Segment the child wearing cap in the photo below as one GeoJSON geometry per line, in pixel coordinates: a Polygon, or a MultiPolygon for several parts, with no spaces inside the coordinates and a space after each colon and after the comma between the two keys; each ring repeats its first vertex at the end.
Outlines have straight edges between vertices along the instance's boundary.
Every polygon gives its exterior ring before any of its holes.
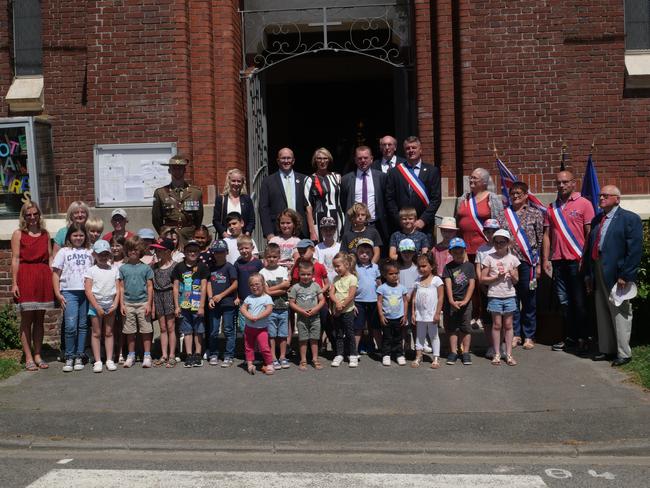
{"type": "Polygon", "coordinates": [[[265,293],[273,299],[273,310],[268,319],[268,332],[273,368],[276,370],[289,368],[290,364],[286,358],[287,340],[289,333],[289,324],[288,299],[287,292],[290,286],[289,274],[287,268],[279,265],[281,253],[280,246],[270,241],[264,254],[266,265],[259,273],[265,278],[265,293]],[[279,359],[275,346],[279,346],[279,359]]]}
{"type": "Polygon", "coordinates": [[[327,271],[329,281],[331,282],[336,276],[332,262],[334,257],[340,250],[340,242],[335,242],[335,237],[337,229],[337,225],[334,218],[325,216],[320,220],[320,228],[323,241],[317,244],[315,248],[315,257],[316,261],[324,265],[327,271]]]}
{"type": "Polygon", "coordinates": [[[488,300],[487,309],[492,315],[492,346],[495,352],[492,361],[492,365],[499,365],[501,361],[500,347],[502,327],[505,337],[506,362],[510,367],[518,364],[512,355],[513,323],[513,315],[517,307],[515,286],[519,278],[518,273],[519,259],[509,252],[510,235],[507,230],[499,229],[494,234],[492,238],[495,250],[485,256],[481,272],[481,283],[488,286],[488,300]]]}
{"type": "MultiPolygon", "coordinates": [[[[408,295],[408,308],[409,312],[406,316],[407,326],[402,329],[404,345],[404,349],[411,349],[411,339],[409,336],[410,329],[416,326],[410,322],[412,314],[410,314],[412,293],[419,275],[417,267],[415,263],[416,253],[416,248],[415,243],[409,238],[401,240],[398,244],[398,258],[397,262],[399,269],[399,282],[407,289],[408,295]]],[[[416,331],[412,330],[413,336],[416,336],[416,331]]]]}
{"type": "Polygon", "coordinates": [[[210,277],[207,288],[210,328],[208,344],[209,365],[218,365],[218,337],[220,325],[223,324],[223,331],[225,342],[224,358],[221,367],[225,368],[233,365],[236,341],[235,314],[235,300],[238,283],[236,267],[227,261],[228,245],[224,240],[216,240],[211,247],[213,258],[213,263],[210,269],[210,277]]]}
{"type": "Polygon", "coordinates": [[[162,239],[150,246],[156,254],[156,262],[153,266],[153,305],[152,316],[158,319],[160,330],[161,358],[153,362],[155,367],[164,366],[169,369],[176,365],[175,355],[176,349],[175,311],[172,272],[176,264],[171,257],[175,246],[171,239],[162,239]]]}
{"type": "Polygon", "coordinates": [[[452,257],[449,251],[449,243],[451,239],[457,236],[458,228],[454,217],[442,217],[441,224],[436,227],[440,230],[442,240],[437,243],[433,247],[432,251],[436,264],[437,273],[441,278],[445,265],[451,261],[452,257]]]}
{"type": "MultiPolygon", "coordinates": [[[[234,265],[240,255],[238,249],[237,239],[243,235],[244,221],[241,214],[238,212],[229,212],[226,216],[226,222],[228,233],[223,239],[228,246],[227,261],[234,265]]],[[[259,252],[254,240],[251,239],[252,247],[252,255],[258,258],[259,252]]]]}
{"type": "Polygon", "coordinates": [[[459,343],[462,344],[462,361],[464,365],[472,365],[470,352],[471,336],[471,321],[472,309],[471,298],[475,287],[476,277],[474,265],[467,260],[466,245],[463,239],[456,237],[450,241],[449,249],[453,260],[446,265],[443,274],[446,299],[443,309],[445,330],[449,338],[450,351],[446,364],[454,365],[458,358],[458,352],[459,343]]]}
{"type": "Polygon", "coordinates": [[[389,245],[389,258],[396,261],[398,257],[398,243],[404,239],[410,239],[414,242],[416,254],[427,253],[431,247],[431,242],[429,236],[422,232],[416,229],[415,224],[417,217],[417,211],[411,207],[406,207],[399,210],[400,230],[393,233],[390,238],[389,245]]]}
{"type": "Polygon", "coordinates": [[[160,235],[163,239],[169,239],[174,243],[174,248],[172,251],[171,258],[174,263],[178,263],[184,261],[184,255],[181,249],[181,239],[178,232],[176,228],[167,226],[161,228],[160,235]]]}
{"type": "Polygon", "coordinates": [[[151,267],[141,261],[145,251],[145,244],[141,238],[135,236],[126,240],[124,247],[127,261],[119,268],[120,292],[120,306],[124,320],[122,332],[127,337],[128,355],[124,363],[124,368],[130,368],[135,364],[136,358],[135,351],[136,335],[139,331],[142,338],[144,353],[142,368],[148,368],[152,367],[151,346],[153,334],[153,327],[150,319],[153,306],[153,271],[151,267]]]}
{"type": "Polygon", "coordinates": [[[494,234],[500,227],[499,222],[495,219],[486,219],[483,224],[483,233],[487,240],[477,248],[475,260],[475,269],[478,282],[478,289],[474,294],[478,293],[479,299],[473,301],[473,306],[479,310],[473,310],[473,315],[480,317],[471,321],[473,328],[478,328],[483,327],[488,347],[485,357],[491,360],[494,355],[494,350],[492,346],[492,316],[487,310],[487,296],[488,286],[482,282],[481,276],[484,263],[486,256],[495,250],[493,244],[492,238],[494,234]]]}
{"type": "Polygon", "coordinates": [[[137,235],[141,240],[143,244],[144,248],[143,254],[141,260],[144,264],[151,265],[155,264],[155,255],[154,250],[150,247],[156,240],[156,234],[152,229],[148,228],[142,228],[138,230],[137,235]]]}
{"type": "Polygon", "coordinates": [[[373,242],[369,239],[362,238],[357,241],[356,254],[357,258],[356,270],[358,279],[358,285],[355,297],[355,305],[356,313],[354,327],[356,347],[361,355],[373,350],[373,338],[376,343],[377,347],[381,347],[382,338],[377,309],[377,288],[381,283],[381,274],[378,265],[371,261],[374,250],[373,242]],[[369,344],[360,344],[364,330],[368,330],[369,344]]]}
{"type": "Polygon", "coordinates": [[[85,293],[89,303],[88,316],[90,317],[92,330],[91,345],[94,359],[93,372],[100,373],[104,370],[101,358],[101,340],[103,336],[106,353],[106,369],[114,372],[117,368],[113,360],[114,345],[113,328],[115,312],[119,304],[119,297],[117,293],[119,272],[117,268],[111,266],[111,253],[110,244],[104,240],[99,240],[93,244],[93,256],[95,260],[95,264],[84,272],[84,281],[85,293]]]}
{"type": "Polygon", "coordinates": [[[378,263],[380,258],[380,247],[383,243],[379,233],[375,227],[368,226],[368,222],[370,215],[368,208],[365,204],[356,201],[346,213],[351,224],[350,229],[344,232],[341,241],[341,251],[352,254],[356,254],[357,241],[362,238],[370,239],[374,243],[372,263],[378,263]]]}
{"type": "Polygon", "coordinates": [[[126,230],[126,224],[128,223],[128,219],[127,212],[121,208],[117,208],[112,211],[110,220],[113,230],[105,234],[102,239],[110,242],[114,236],[120,236],[126,239],[135,235],[131,232],[126,230]]]}
{"type": "Polygon", "coordinates": [[[200,252],[200,246],[198,242],[191,240],[186,243],[184,248],[185,260],[175,266],[172,275],[174,294],[175,316],[181,318],[180,332],[184,335],[183,339],[186,356],[184,364],[186,368],[203,366],[202,353],[202,341],[205,330],[205,304],[207,288],[207,282],[210,277],[209,268],[198,260],[200,252]]]}

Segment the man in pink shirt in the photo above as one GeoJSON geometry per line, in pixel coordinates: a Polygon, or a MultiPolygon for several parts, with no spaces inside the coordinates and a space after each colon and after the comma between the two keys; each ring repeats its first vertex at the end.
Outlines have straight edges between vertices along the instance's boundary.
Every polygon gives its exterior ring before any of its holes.
{"type": "Polygon", "coordinates": [[[586,308],[584,283],[580,276],[580,266],[584,244],[590,230],[590,224],[595,214],[591,202],[575,191],[575,177],[570,171],[560,171],[555,178],[558,191],[558,199],[549,206],[545,219],[545,228],[543,240],[543,269],[553,279],[555,291],[559,299],[566,332],[564,341],[553,345],[552,349],[558,351],[576,348],[580,355],[588,355],[588,341],[589,331],[585,313],[586,308]]]}

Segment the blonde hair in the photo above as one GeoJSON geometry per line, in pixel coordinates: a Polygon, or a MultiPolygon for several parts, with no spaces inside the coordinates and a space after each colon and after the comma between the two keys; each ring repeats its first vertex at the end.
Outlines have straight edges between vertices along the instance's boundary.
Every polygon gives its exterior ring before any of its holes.
{"type": "Polygon", "coordinates": [[[36,202],[29,200],[21,207],[19,215],[19,229],[22,231],[26,231],[28,227],[27,223],[25,219],[25,213],[28,209],[33,208],[37,210],[38,214],[38,218],[37,225],[43,232],[44,228],[44,224],[42,220],[42,214],[40,208],[36,202]]]}
{"type": "Polygon", "coordinates": [[[316,168],[316,158],[318,154],[322,154],[326,157],[328,158],[328,167],[333,161],[333,157],[329,150],[323,147],[316,149],[313,154],[311,160],[312,167],[316,168]]]}
{"type": "Polygon", "coordinates": [[[366,204],[360,202],[356,202],[348,209],[347,214],[347,216],[351,219],[355,218],[360,211],[364,211],[366,214],[367,219],[369,219],[370,215],[368,207],[366,204]]]}
{"type": "Polygon", "coordinates": [[[100,217],[92,216],[87,219],[86,222],[85,226],[87,231],[91,230],[95,230],[101,232],[99,233],[103,232],[104,228],[104,223],[102,219],[100,217]]]}
{"type": "Polygon", "coordinates": [[[86,214],[86,219],[90,218],[90,210],[87,204],[82,201],[73,201],[69,206],[66,213],[66,222],[68,227],[72,222],[72,217],[75,212],[80,209],[84,210],[86,214]]]}
{"type": "Polygon", "coordinates": [[[222,194],[226,197],[230,191],[230,181],[231,177],[235,174],[240,174],[242,178],[242,186],[240,194],[247,194],[246,187],[247,182],[246,177],[243,171],[237,168],[229,169],[226,175],[226,182],[225,182],[222,194]]]}
{"type": "Polygon", "coordinates": [[[354,254],[343,252],[339,252],[333,257],[332,263],[338,260],[342,261],[346,265],[349,272],[357,277],[356,266],[356,258],[354,254]]]}
{"type": "Polygon", "coordinates": [[[401,218],[412,217],[417,218],[417,212],[415,208],[411,207],[405,207],[399,210],[399,217],[401,218]]]}
{"type": "Polygon", "coordinates": [[[241,245],[243,245],[247,244],[252,246],[253,241],[250,236],[242,235],[237,238],[237,245],[238,249],[241,245]]]}

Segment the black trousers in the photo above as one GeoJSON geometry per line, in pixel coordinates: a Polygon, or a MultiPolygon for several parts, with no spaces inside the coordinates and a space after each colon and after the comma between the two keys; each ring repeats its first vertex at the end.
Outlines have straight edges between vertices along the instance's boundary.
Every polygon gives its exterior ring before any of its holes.
{"type": "Polygon", "coordinates": [[[396,319],[387,319],[387,325],[382,325],[383,340],[382,341],[382,356],[388,356],[394,353],[396,357],[403,356],[404,354],[402,343],[402,333],[401,318],[396,319]]]}

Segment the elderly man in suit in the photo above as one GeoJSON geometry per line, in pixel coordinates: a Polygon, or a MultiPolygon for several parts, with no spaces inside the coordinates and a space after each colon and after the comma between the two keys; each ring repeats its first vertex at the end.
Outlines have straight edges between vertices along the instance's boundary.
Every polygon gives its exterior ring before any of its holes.
{"type": "Polygon", "coordinates": [[[406,162],[406,159],[396,154],[397,141],[394,137],[387,135],[380,139],[380,149],[382,154],[381,158],[376,159],[372,164],[372,168],[386,173],[398,164],[406,162]]]}
{"type": "MultiPolygon", "coordinates": [[[[366,146],[358,146],[355,151],[355,161],[357,169],[344,175],[341,182],[340,197],[340,203],[345,213],[356,202],[364,203],[368,206],[370,215],[369,225],[374,225],[381,237],[384,244],[388,244],[388,229],[386,224],[384,198],[386,175],[379,170],[371,168],[372,162],[372,150],[366,146]]],[[[346,215],[344,230],[349,230],[351,225],[346,215]]]]}
{"type": "Polygon", "coordinates": [[[640,217],[636,214],[619,207],[621,194],[619,189],[612,185],[607,185],[601,191],[599,198],[599,207],[603,210],[592,219],[590,233],[584,249],[583,257],[586,291],[595,293],[595,300],[598,332],[599,354],[594,356],[594,360],[612,360],[612,366],[621,366],[631,361],[631,351],[629,343],[632,325],[632,307],[629,299],[624,300],[618,306],[610,300],[610,293],[615,285],[621,292],[631,285],[636,279],[642,253],[642,225],[640,217]]]}
{"type": "Polygon", "coordinates": [[[415,224],[417,230],[429,233],[433,227],[436,213],[441,203],[441,185],[440,170],[436,167],[421,161],[421,142],[416,136],[410,136],[404,142],[404,149],[407,159],[406,163],[398,164],[387,173],[386,194],[386,209],[395,230],[399,228],[399,210],[406,207],[412,207],[416,209],[418,218],[415,224]]]}
{"type": "Polygon", "coordinates": [[[305,175],[293,171],[295,160],[293,151],[288,148],[283,148],[278,151],[277,160],[279,171],[265,177],[261,185],[258,207],[263,233],[267,240],[271,239],[276,234],[276,221],[278,216],[283,210],[290,208],[296,211],[301,219],[301,230],[300,235],[304,237],[306,228],[304,189],[305,175]]]}

